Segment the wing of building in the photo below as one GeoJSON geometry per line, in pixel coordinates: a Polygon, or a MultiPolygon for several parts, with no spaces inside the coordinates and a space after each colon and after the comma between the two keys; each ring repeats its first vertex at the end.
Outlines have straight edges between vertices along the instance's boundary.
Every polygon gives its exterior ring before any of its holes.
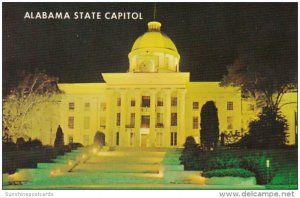
{"type": "MultiPolygon", "coordinates": [[[[99,131],[105,135],[105,141],[108,146],[157,147],[182,147],[187,136],[194,136],[196,141],[200,142],[200,112],[203,105],[208,101],[213,101],[218,109],[219,127],[221,133],[238,132],[243,135],[246,131],[249,121],[254,119],[259,111],[254,101],[242,98],[241,91],[239,87],[221,87],[218,82],[190,82],[190,72],[180,72],[180,56],[176,47],[170,38],[161,32],[161,24],[157,22],[148,22],[148,31],[138,38],[136,40],[129,55],[129,70],[125,73],[101,73],[105,83],[81,83],[59,84],[59,88],[65,92],[60,105],[61,115],[60,124],[64,132],[65,142],[77,142],[87,145],[92,144],[96,132],[99,131]]],[[[297,103],[296,93],[289,93],[283,97],[283,112],[289,121],[289,144],[295,144],[297,125],[297,103]]]]}

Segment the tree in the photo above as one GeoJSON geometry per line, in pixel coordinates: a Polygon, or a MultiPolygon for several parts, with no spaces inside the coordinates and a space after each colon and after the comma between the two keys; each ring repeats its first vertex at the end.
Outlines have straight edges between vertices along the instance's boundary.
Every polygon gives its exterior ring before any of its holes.
{"type": "Polygon", "coordinates": [[[64,145],[64,136],[61,126],[60,128],[60,124],[57,129],[56,136],[54,144],[54,147],[59,148],[63,147],[64,145]]]}
{"type": "Polygon", "coordinates": [[[18,139],[17,137],[16,144],[17,150],[24,150],[25,148],[26,141],[25,141],[23,137],[19,137],[18,139]]]}
{"type": "MultiPolygon", "coordinates": [[[[267,107],[276,112],[279,111],[279,105],[283,95],[290,90],[296,89],[297,83],[297,41],[297,34],[292,31],[286,31],[291,27],[286,27],[290,24],[282,24],[282,29],[274,28],[272,23],[268,23],[268,26],[262,26],[256,31],[256,35],[249,35],[242,44],[238,48],[238,55],[234,62],[227,67],[227,75],[224,76],[221,85],[224,86],[236,86],[241,87],[244,97],[253,97],[257,102],[257,107],[267,107]]],[[[260,22],[255,22],[259,25],[260,22]]]]}
{"type": "Polygon", "coordinates": [[[288,128],[287,121],[279,112],[274,112],[272,108],[265,107],[259,115],[258,119],[253,121],[249,123],[249,134],[242,138],[240,142],[238,143],[240,146],[244,146],[248,148],[261,148],[266,149],[277,148],[281,147],[286,144],[287,136],[287,130],[288,128]]]}
{"type": "MultiPolygon", "coordinates": [[[[31,134],[36,132],[44,133],[47,127],[56,122],[58,118],[58,110],[57,105],[60,100],[60,96],[61,92],[57,85],[57,78],[48,76],[48,75],[42,72],[37,71],[34,73],[23,73],[23,77],[18,86],[11,90],[9,94],[3,99],[3,128],[6,129],[11,137],[16,140],[18,137],[22,137],[27,138],[37,134],[31,134]]],[[[40,134],[41,138],[45,136],[44,134],[40,134]]]]}
{"type": "Polygon", "coordinates": [[[213,148],[217,145],[219,136],[219,125],[217,109],[214,102],[212,101],[207,101],[203,106],[201,110],[201,128],[200,132],[201,142],[202,147],[206,149],[209,148],[213,148]]]}

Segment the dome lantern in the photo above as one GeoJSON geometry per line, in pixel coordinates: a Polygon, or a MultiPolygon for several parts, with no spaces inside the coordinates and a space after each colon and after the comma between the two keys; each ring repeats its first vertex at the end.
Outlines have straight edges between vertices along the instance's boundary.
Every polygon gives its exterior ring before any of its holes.
{"type": "Polygon", "coordinates": [[[156,21],[152,21],[148,23],[148,31],[160,31],[161,25],[161,23],[156,21]]]}

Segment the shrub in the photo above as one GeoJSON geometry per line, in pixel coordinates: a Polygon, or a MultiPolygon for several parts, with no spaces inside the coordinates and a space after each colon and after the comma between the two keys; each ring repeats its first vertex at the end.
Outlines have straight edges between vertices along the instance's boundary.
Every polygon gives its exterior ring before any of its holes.
{"type": "Polygon", "coordinates": [[[275,170],[271,167],[269,169],[269,175],[267,175],[266,160],[268,159],[265,154],[261,155],[255,154],[257,155],[243,157],[241,160],[240,165],[240,167],[248,170],[254,173],[255,173],[256,179],[258,184],[266,184],[270,182],[271,181],[275,174],[275,170]]]}
{"type": "Polygon", "coordinates": [[[188,136],[184,145],[184,150],[183,148],[182,153],[180,159],[182,165],[183,163],[185,171],[186,170],[191,170],[195,169],[198,162],[197,162],[198,146],[195,141],[193,137],[192,136],[188,136]]]}
{"type": "Polygon", "coordinates": [[[82,147],[84,146],[80,143],[69,143],[69,147],[72,149],[76,149],[80,147],[82,147]]]}
{"type": "Polygon", "coordinates": [[[3,151],[14,151],[18,148],[16,148],[16,144],[13,142],[9,142],[11,141],[7,142],[2,142],[2,147],[3,151]]]}
{"type": "Polygon", "coordinates": [[[248,170],[240,168],[232,168],[228,169],[218,169],[214,170],[206,171],[202,173],[202,176],[210,178],[211,177],[254,177],[254,173],[248,170]]]}
{"type": "Polygon", "coordinates": [[[241,168],[246,169],[254,173],[258,184],[265,184],[270,182],[275,174],[275,169],[271,166],[269,170],[269,175],[267,175],[266,161],[267,159],[272,160],[265,155],[267,154],[257,153],[252,155],[246,154],[247,155],[230,154],[218,153],[218,155],[216,156],[210,155],[206,161],[203,170],[205,171],[209,171],[219,169],[241,168]]]}
{"type": "Polygon", "coordinates": [[[238,168],[240,164],[240,158],[239,160],[238,156],[234,156],[231,154],[223,154],[219,156],[215,156],[210,158],[205,162],[205,166],[204,170],[225,169],[228,168],[238,168]]]}
{"type": "Polygon", "coordinates": [[[17,138],[16,143],[17,150],[24,150],[26,148],[25,145],[26,143],[23,137],[19,137],[21,138],[17,138]]]}
{"type": "Polygon", "coordinates": [[[25,149],[28,150],[38,149],[42,148],[42,143],[41,141],[37,139],[31,140],[31,138],[29,138],[29,139],[25,144],[25,149]]]}
{"type": "Polygon", "coordinates": [[[60,128],[60,124],[57,129],[55,141],[54,143],[54,147],[58,148],[62,148],[64,145],[64,136],[61,126],[60,128]]]}

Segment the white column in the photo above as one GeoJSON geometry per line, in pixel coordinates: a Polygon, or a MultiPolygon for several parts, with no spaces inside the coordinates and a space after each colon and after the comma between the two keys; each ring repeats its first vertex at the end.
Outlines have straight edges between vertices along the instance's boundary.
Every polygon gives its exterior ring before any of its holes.
{"type": "Polygon", "coordinates": [[[120,114],[121,112],[120,129],[120,133],[119,138],[120,146],[127,146],[127,141],[129,137],[130,136],[127,136],[125,129],[126,130],[125,126],[126,124],[126,115],[128,111],[127,108],[128,108],[127,99],[127,91],[125,90],[121,90],[121,109],[120,114]]]}
{"type": "Polygon", "coordinates": [[[113,91],[111,90],[106,90],[106,106],[105,127],[105,131],[106,139],[107,143],[111,146],[115,145],[114,136],[115,138],[114,134],[115,132],[113,131],[114,127],[113,127],[115,123],[113,120],[114,120],[113,111],[113,100],[114,102],[113,95],[113,91]]]}
{"type": "Polygon", "coordinates": [[[155,133],[156,117],[156,92],[155,90],[151,90],[150,103],[150,145],[151,147],[155,147],[155,138],[156,134],[155,133]]]}
{"type": "Polygon", "coordinates": [[[167,90],[162,90],[164,95],[164,124],[163,141],[163,146],[166,147],[170,147],[170,135],[171,113],[171,90],[167,89],[169,90],[165,89],[167,90]]]}
{"type": "Polygon", "coordinates": [[[141,117],[141,92],[140,90],[136,90],[135,93],[135,118],[134,139],[134,145],[135,147],[139,147],[140,145],[140,133],[141,117]]]}
{"type": "Polygon", "coordinates": [[[179,89],[177,93],[178,102],[177,111],[177,116],[178,122],[177,120],[178,125],[177,140],[177,145],[178,147],[182,147],[185,142],[186,134],[185,135],[186,131],[185,124],[186,121],[185,116],[186,118],[185,109],[185,99],[186,89],[179,89]]]}

